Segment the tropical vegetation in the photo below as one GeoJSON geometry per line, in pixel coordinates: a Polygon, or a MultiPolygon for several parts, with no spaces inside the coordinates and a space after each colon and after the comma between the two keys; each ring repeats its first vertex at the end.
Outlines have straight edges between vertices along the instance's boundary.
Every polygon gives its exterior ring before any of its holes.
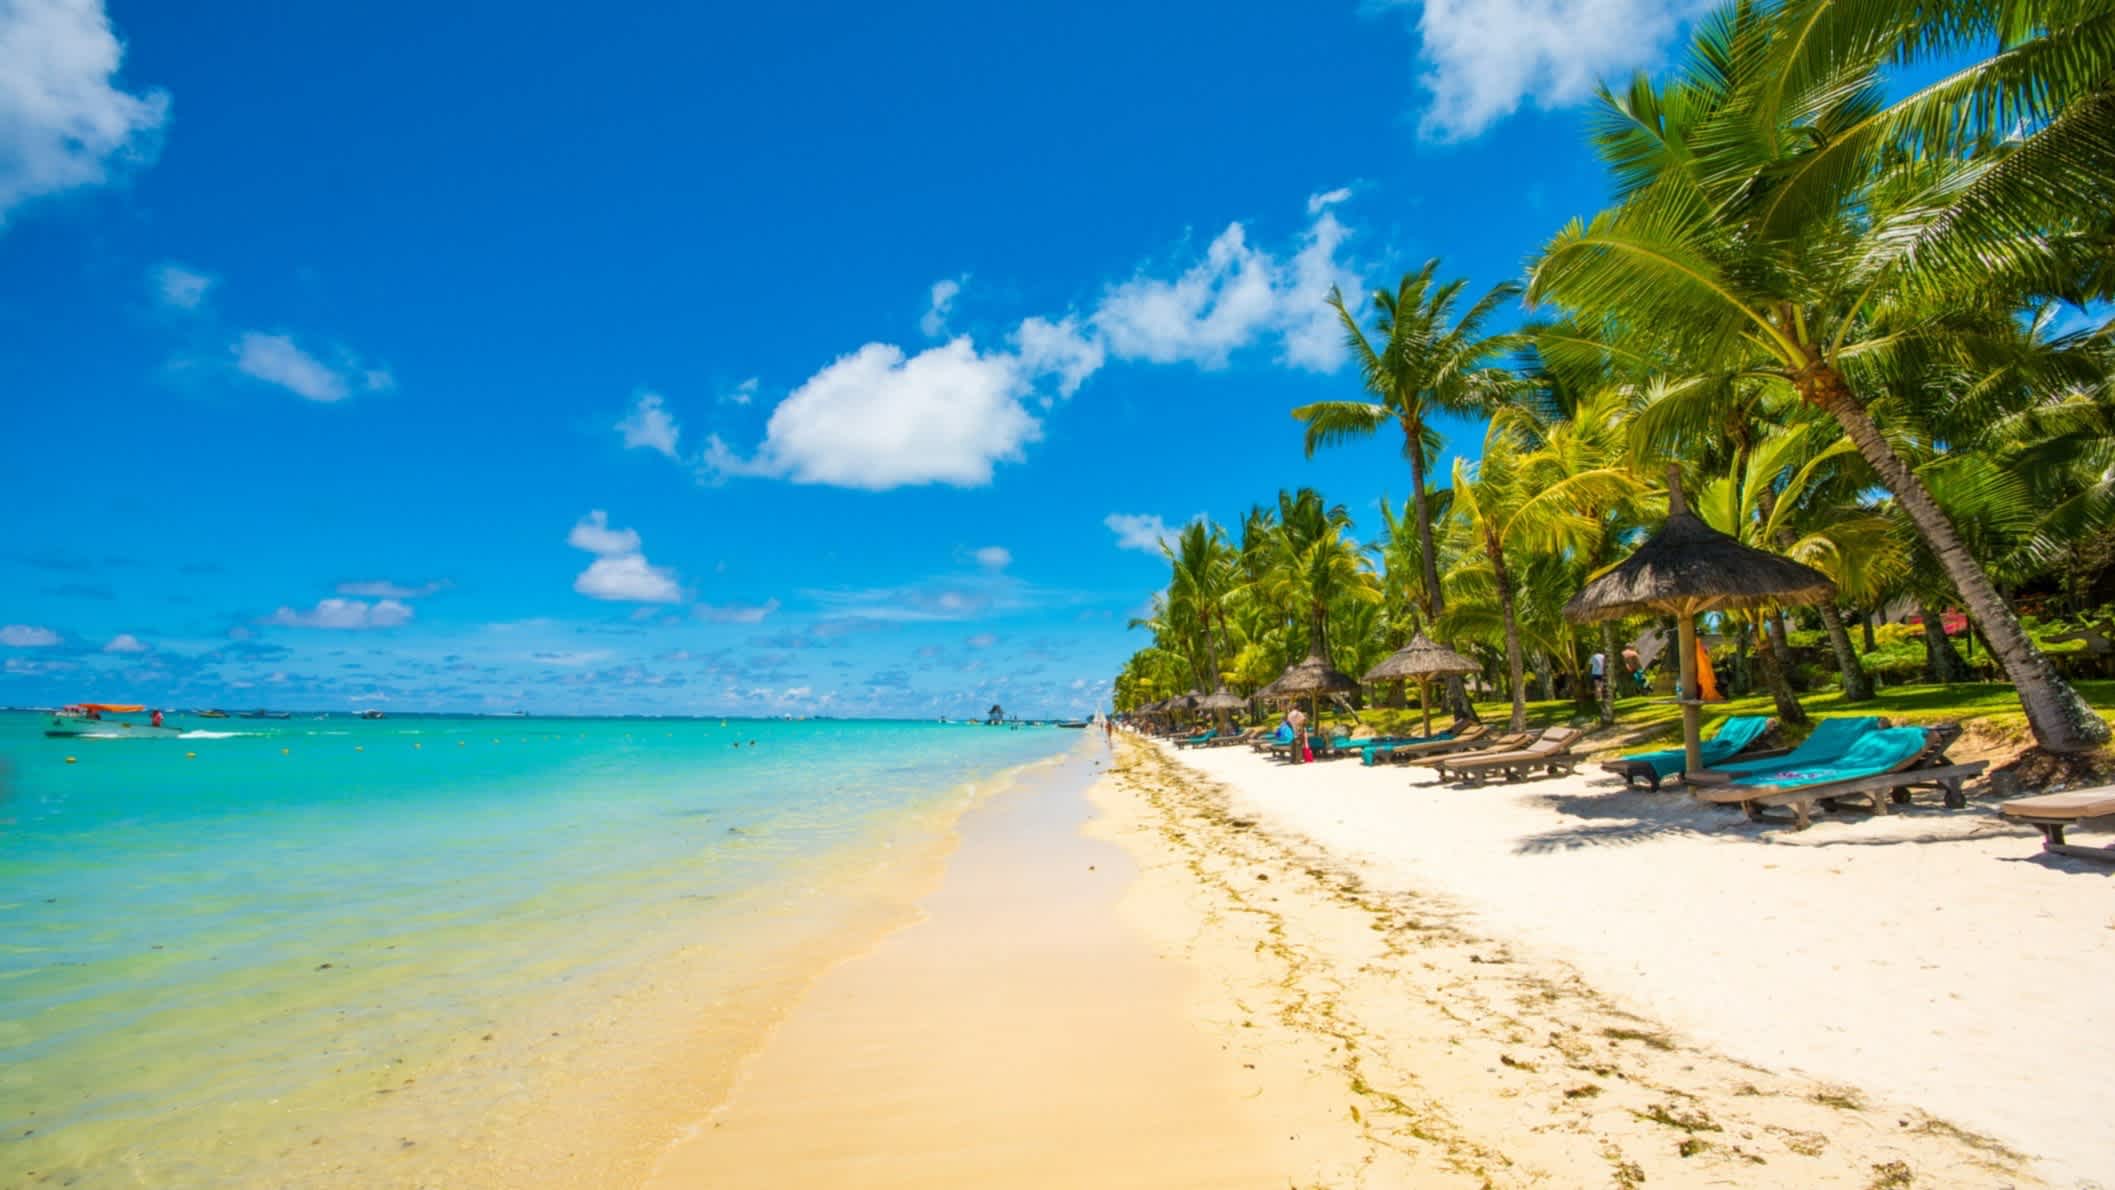
{"type": "Polygon", "coordinates": [[[1294,408],[1308,453],[1358,436],[1401,435],[1409,499],[1379,498],[1372,539],[1359,543],[1351,510],[1305,488],[1251,509],[1235,528],[1195,523],[1168,544],[1171,580],[1141,623],[1153,636],[1117,678],[1118,709],[1224,685],[1246,694],[1313,653],[1355,677],[1422,630],[1486,664],[1474,687],[1502,697],[1516,727],[1530,702],[1567,691],[1581,714],[1614,719],[1627,644],[1655,650],[1655,622],[1573,625],[1561,608],[1596,573],[1619,561],[1664,519],[1670,465],[1707,523],[1751,546],[1789,555],[1829,575],[1836,597],[1818,607],[1718,614],[1708,626],[1724,684],[1767,696],[1779,716],[1797,722],[1815,698],[1855,705],[1908,678],[1953,683],[1981,674],[2010,684],[2036,744],[2063,753],[2104,745],[2110,730],[2073,684],[2115,666],[2115,566],[2115,150],[2115,0],[1942,0],[1938,3],[1736,3],[1699,22],[1680,69],[1599,93],[1591,138],[1609,173],[1613,205],[1556,231],[1526,271],[1477,295],[1430,261],[1364,301],[1331,295],[1364,392],[1294,408]],[[1442,441],[1439,413],[1479,418],[1481,441],[1442,441]],[[1596,699],[1587,659],[1598,652],[1612,677],[1596,699]]]}

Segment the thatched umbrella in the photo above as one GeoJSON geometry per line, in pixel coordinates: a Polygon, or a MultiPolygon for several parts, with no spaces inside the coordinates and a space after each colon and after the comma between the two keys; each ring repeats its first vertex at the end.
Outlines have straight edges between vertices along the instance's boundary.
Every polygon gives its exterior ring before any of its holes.
{"type": "Polygon", "coordinates": [[[1671,613],[1677,620],[1681,711],[1688,773],[1702,770],[1694,616],[1709,610],[1749,608],[1779,604],[1812,604],[1833,598],[1835,588],[1826,574],[1782,556],[1755,549],[1711,528],[1687,508],[1680,484],[1679,467],[1669,466],[1669,516],[1664,526],[1627,559],[1593,580],[1563,608],[1567,619],[1589,622],[1648,612],[1671,613]]]}
{"type": "Polygon", "coordinates": [[[1366,673],[1362,680],[1368,682],[1408,679],[1416,681],[1419,687],[1424,735],[1431,735],[1431,721],[1429,705],[1429,682],[1435,677],[1476,673],[1482,669],[1478,664],[1451,649],[1431,640],[1420,630],[1410,643],[1383,660],[1366,673]]]}
{"type": "Polygon", "coordinates": [[[1247,700],[1232,693],[1222,684],[1212,694],[1199,698],[1194,705],[1198,710],[1212,712],[1225,722],[1225,713],[1242,709],[1247,706],[1247,700]]]}
{"type": "Polygon", "coordinates": [[[1322,694],[1356,693],[1360,686],[1356,680],[1334,668],[1317,652],[1290,667],[1274,681],[1258,693],[1258,697],[1277,699],[1296,699],[1307,696],[1311,700],[1310,719],[1319,713],[1312,703],[1322,694]]]}

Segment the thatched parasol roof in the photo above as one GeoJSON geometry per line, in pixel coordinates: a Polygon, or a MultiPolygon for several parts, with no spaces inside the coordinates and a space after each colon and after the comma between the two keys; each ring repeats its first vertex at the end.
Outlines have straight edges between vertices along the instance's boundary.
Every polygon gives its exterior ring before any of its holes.
{"type": "Polygon", "coordinates": [[[1200,698],[1195,704],[1197,709],[1210,711],[1229,710],[1240,710],[1247,706],[1248,700],[1232,693],[1223,684],[1213,694],[1200,698]]]}
{"type": "Polygon", "coordinates": [[[1319,654],[1310,654],[1306,659],[1291,666],[1277,679],[1258,693],[1258,697],[1288,698],[1331,693],[1356,693],[1360,684],[1349,676],[1335,669],[1319,654]]]}
{"type": "Polygon", "coordinates": [[[1670,485],[1670,514],[1664,526],[1622,563],[1594,579],[1565,605],[1564,616],[1576,622],[1590,622],[1649,612],[1691,616],[1707,610],[1821,602],[1834,596],[1832,580],[1817,570],[1780,555],[1751,548],[1710,527],[1685,507],[1677,478],[1670,485]]]}
{"type": "Polygon", "coordinates": [[[1411,642],[1376,665],[1365,674],[1362,680],[1367,682],[1388,681],[1402,679],[1421,680],[1439,676],[1479,673],[1481,666],[1453,650],[1431,640],[1420,630],[1411,642]]]}

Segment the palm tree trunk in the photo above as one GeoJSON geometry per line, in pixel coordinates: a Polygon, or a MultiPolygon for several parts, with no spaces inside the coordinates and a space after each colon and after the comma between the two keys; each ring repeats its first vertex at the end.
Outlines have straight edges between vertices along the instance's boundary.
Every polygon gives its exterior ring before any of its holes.
{"type": "Polygon", "coordinates": [[[1934,683],[1951,684],[1967,680],[1969,673],[1968,667],[1945,633],[1942,616],[1928,605],[1920,602],[1918,609],[1923,623],[1923,633],[1927,651],[1927,675],[1934,683]]]}
{"type": "Polygon", "coordinates": [[[1831,649],[1835,656],[1842,680],[1841,701],[1847,703],[1868,701],[1875,697],[1870,677],[1863,669],[1840,614],[1831,602],[1823,602],[1818,608],[1826,630],[1831,649]]]}
{"type": "Polygon", "coordinates": [[[1779,718],[1787,724],[1806,724],[1808,718],[1791,687],[1787,673],[1789,653],[1780,651],[1778,635],[1766,624],[1763,631],[1756,633],[1757,658],[1766,687],[1771,695],[1779,718]]]}
{"type": "MultiPolygon", "coordinates": [[[[1413,511],[1419,540],[1422,583],[1428,622],[1435,624],[1445,605],[1437,565],[1434,534],[1430,512],[1422,450],[1422,426],[1416,422],[1405,421],[1404,430],[1413,481],[1413,511]]],[[[1458,718],[1474,719],[1474,712],[1461,675],[1447,675],[1443,679],[1449,711],[1458,718]]]]}
{"type": "Polygon", "coordinates": [[[1882,435],[1876,423],[1833,368],[1817,363],[1799,378],[1803,396],[1835,418],[1896,499],[1964,601],[1970,614],[1982,625],[1993,654],[2017,690],[2037,744],[2050,752],[2069,753],[2087,751],[2110,740],[2110,730],[2039,651],[1945,514],[1916,475],[1882,435]]]}
{"type": "Polygon", "coordinates": [[[1878,650],[1874,626],[1874,612],[1870,610],[1861,612],[1860,623],[1863,641],[1864,652],[1870,653],[1878,650]]]}
{"type": "Polygon", "coordinates": [[[1510,730],[1514,732],[1526,731],[1524,657],[1515,608],[1514,593],[1501,551],[1494,546],[1489,551],[1494,566],[1495,582],[1500,599],[1504,629],[1511,703],[1510,730]]]}

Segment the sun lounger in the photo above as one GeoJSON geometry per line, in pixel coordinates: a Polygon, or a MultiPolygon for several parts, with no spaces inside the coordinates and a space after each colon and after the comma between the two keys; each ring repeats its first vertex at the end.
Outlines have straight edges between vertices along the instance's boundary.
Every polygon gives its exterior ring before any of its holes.
{"type": "Polygon", "coordinates": [[[1402,737],[1386,740],[1368,740],[1361,743],[1362,764],[1370,767],[1384,760],[1393,761],[1431,754],[1436,751],[1460,750],[1481,739],[1489,731],[1484,724],[1469,721],[1429,737],[1402,737]]]}
{"type": "Polygon", "coordinates": [[[2044,838],[2044,849],[2052,853],[2107,862],[2115,862],[2115,846],[2089,846],[2067,843],[2064,829],[2085,820],[2115,816],[2115,785],[2100,788],[2038,795],[2009,800],[2001,804],[1999,811],[2007,817],[2037,826],[2044,838]]]}
{"type": "Polygon", "coordinates": [[[1708,766],[1710,770],[1735,777],[1782,770],[1828,764],[1840,759],[1867,733],[1888,727],[1887,721],[1878,715],[1825,717],[1819,720],[1807,738],[1788,752],[1745,759],[1730,760],[1708,766]]]}
{"type": "MultiPolygon", "coordinates": [[[[1774,725],[1774,720],[1764,716],[1731,716],[1724,720],[1710,738],[1702,741],[1701,760],[1707,769],[1740,756],[1758,756],[1756,748],[1774,725]]],[[[1686,749],[1679,747],[1625,756],[1601,764],[1601,768],[1624,778],[1625,785],[1634,787],[1639,780],[1647,781],[1652,792],[1660,791],[1662,779],[1681,773],[1687,762],[1686,749]]]]}
{"type": "Polygon", "coordinates": [[[1795,829],[1806,829],[1817,804],[1833,810],[1842,799],[1863,799],[1877,815],[1888,813],[1891,802],[1907,802],[1911,788],[1921,785],[1942,789],[1948,807],[1965,806],[1962,782],[1981,773],[1988,763],[1946,764],[1945,750],[1959,730],[1901,727],[1866,731],[1840,758],[1823,764],[1786,767],[1771,772],[1731,774],[1709,771],[1689,777],[1700,800],[1720,804],[1738,804],[1752,821],[1769,821],[1765,807],[1789,807],[1795,829]]]}
{"type": "Polygon", "coordinates": [[[1216,730],[1209,730],[1200,734],[1184,738],[1179,738],[1174,741],[1178,748],[1203,746],[1218,738],[1219,734],[1216,730]]]}
{"type": "Polygon", "coordinates": [[[1508,732],[1494,736],[1465,740],[1458,736],[1455,740],[1437,742],[1424,747],[1424,751],[1402,750],[1406,755],[1399,754],[1392,759],[1419,766],[1436,767],[1449,761],[1462,760],[1517,750],[1535,741],[1537,734],[1530,732],[1508,732]]]}
{"type": "Polygon", "coordinates": [[[1252,748],[1259,752],[1268,752],[1275,748],[1289,746],[1295,739],[1294,734],[1289,726],[1281,722],[1275,730],[1266,735],[1258,737],[1251,741],[1252,748]]]}
{"type": "Polygon", "coordinates": [[[1584,733],[1568,727],[1551,727],[1532,743],[1511,751],[1487,752],[1461,757],[1443,757],[1434,762],[1442,781],[1468,779],[1479,781],[1488,773],[1503,772],[1509,781],[1523,780],[1536,769],[1544,769],[1547,775],[1570,774],[1579,760],[1570,753],[1570,748],[1584,733]]]}

